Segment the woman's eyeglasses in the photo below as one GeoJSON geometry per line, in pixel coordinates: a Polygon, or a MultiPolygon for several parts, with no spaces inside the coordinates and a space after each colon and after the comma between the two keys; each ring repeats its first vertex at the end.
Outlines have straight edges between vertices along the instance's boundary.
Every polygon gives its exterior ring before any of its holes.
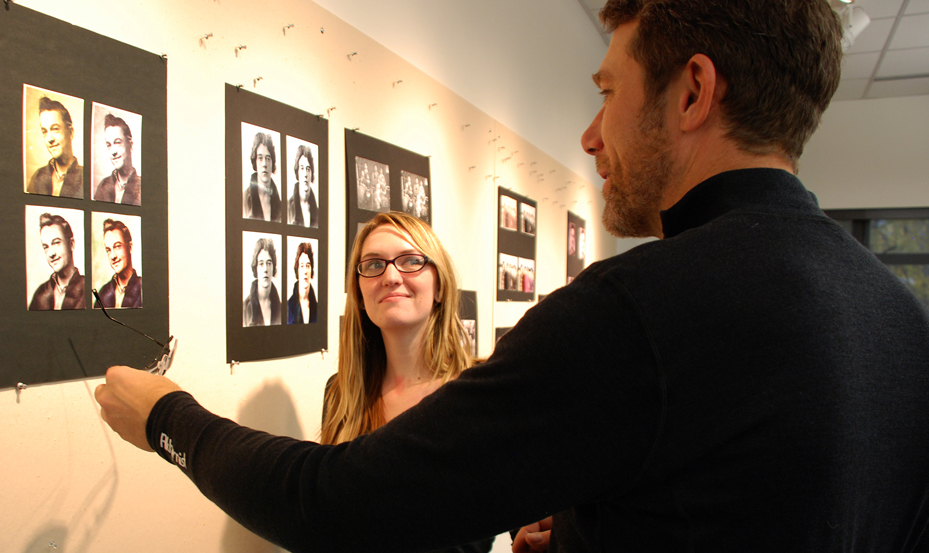
{"type": "Polygon", "coordinates": [[[105,309],[96,289],[92,289],[93,294],[104,315],[110,320],[123,326],[141,335],[162,347],[158,356],[141,370],[158,375],[164,375],[171,366],[177,347],[177,340],[173,336],[169,336],[167,343],[163,343],[132,327],[112,317],[105,309]]]}
{"type": "Polygon", "coordinates": [[[412,273],[420,271],[431,261],[427,256],[420,254],[405,254],[389,260],[376,258],[372,258],[364,260],[357,264],[356,269],[357,273],[362,277],[371,278],[382,275],[386,270],[388,265],[393,264],[398,271],[404,273],[412,273]]]}

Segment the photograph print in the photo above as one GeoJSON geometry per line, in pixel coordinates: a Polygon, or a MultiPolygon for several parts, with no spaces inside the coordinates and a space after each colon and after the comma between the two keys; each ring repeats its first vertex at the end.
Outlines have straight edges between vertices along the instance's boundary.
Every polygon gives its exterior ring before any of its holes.
{"type": "Polygon", "coordinates": [[[506,229],[513,230],[513,231],[517,230],[517,199],[501,193],[500,198],[500,227],[506,229]]]}
{"type": "Polygon", "coordinates": [[[288,224],[311,228],[318,228],[319,224],[318,187],[318,145],[287,135],[286,140],[286,150],[289,158],[287,168],[290,172],[288,176],[289,185],[287,186],[288,224]]]}
{"type": "Polygon", "coordinates": [[[535,228],[536,228],[536,207],[526,203],[520,203],[520,219],[519,230],[525,234],[534,235],[536,234],[535,228]]]}
{"type": "Polygon", "coordinates": [[[280,289],[281,290],[282,260],[281,253],[282,239],[280,235],[243,231],[242,241],[243,253],[243,327],[250,327],[280,325],[282,309],[280,289]]]}
{"type": "Polygon", "coordinates": [[[291,293],[287,302],[287,309],[286,324],[299,324],[316,323],[318,319],[318,277],[315,269],[318,263],[318,240],[302,237],[288,236],[287,240],[288,244],[287,266],[289,275],[291,293]]]}
{"type": "Polygon", "coordinates": [[[498,270],[499,274],[498,283],[498,290],[515,291],[520,291],[520,285],[518,279],[518,257],[508,254],[500,253],[498,270]]]}
{"type": "Polygon", "coordinates": [[[388,165],[357,156],[355,157],[357,190],[357,207],[362,210],[385,213],[390,211],[390,198],[389,169],[388,165]]]}
{"type": "Polygon", "coordinates": [[[80,199],[84,198],[83,171],[84,152],[83,147],[84,126],[83,122],[84,100],[69,95],[23,84],[23,151],[24,189],[27,193],[80,199]]]}
{"type": "Polygon", "coordinates": [[[518,289],[523,292],[532,293],[534,292],[535,279],[535,261],[532,259],[528,259],[520,257],[518,260],[518,289]]]}
{"type": "Polygon", "coordinates": [[[84,265],[84,210],[45,207],[47,206],[25,205],[26,308],[30,311],[75,310],[86,309],[84,265]]]}
{"type": "Polygon", "coordinates": [[[420,219],[429,223],[429,196],[428,179],[402,169],[401,174],[402,198],[402,211],[420,219]]]}
{"type": "Polygon", "coordinates": [[[247,123],[242,122],[242,161],[243,189],[243,218],[277,222],[281,222],[281,209],[282,205],[280,189],[277,183],[281,182],[279,175],[281,146],[280,133],[247,123]]]}
{"type": "Polygon", "coordinates": [[[141,217],[114,213],[91,212],[91,255],[92,263],[90,280],[93,288],[97,290],[99,299],[93,298],[93,307],[110,309],[143,308],[141,217]]]}
{"type": "Polygon", "coordinates": [[[91,156],[92,197],[96,201],[141,206],[142,146],[142,116],[134,113],[94,102],[92,106],[92,133],[91,156]]]}

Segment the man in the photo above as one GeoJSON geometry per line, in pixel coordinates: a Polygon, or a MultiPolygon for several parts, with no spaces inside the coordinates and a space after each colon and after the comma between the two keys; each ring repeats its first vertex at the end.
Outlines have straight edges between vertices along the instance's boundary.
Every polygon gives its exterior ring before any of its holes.
{"type": "Polygon", "coordinates": [[[280,296],[273,281],[276,274],[277,263],[275,246],[272,240],[267,238],[260,238],[256,242],[251,262],[251,270],[255,279],[251,284],[249,293],[243,303],[243,327],[277,325],[281,324],[281,303],[280,296]]]}
{"type": "Polygon", "coordinates": [[[288,223],[294,225],[318,228],[318,204],[312,185],[315,181],[315,168],[311,149],[305,145],[299,145],[296,152],[294,167],[295,182],[292,195],[288,203],[288,223]]]}
{"type": "Polygon", "coordinates": [[[62,103],[44,96],[39,101],[39,120],[41,132],[51,158],[47,164],[35,171],[28,183],[26,192],[30,193],[75,198],[83,198],[83,169],[73,153],[72,143],[74,131],[70,114],[62,103]]]}
{"type": "Polygon", "coordinates": [[[109,158],[114,168],[112,174],[104,178],[98,185],[94,194],[94,200],[141,206],[141,180],[132,163],[132,154],[133,142],[131,130],[126,122],[122,118],[107,114],[104,119],[104,138],[109,158]]]}
{"type": "Polygon", "coordinates": [[[276,156],[275,147],[270,135],[259,131],[254,138],[250,156],[251,165],[254,171],[250,178],[250,184],[244,195],[244,218],[280,222],[281,197],[272,176],[276,171],[276,156]]]}
{"type": "MultiPolygon", "coordinates": [[[[549,551],[888,552],[925,551],[929,516],[929,313],[871,254],[821,212],[794,174],[796,161],[839,82],[841,25],[825,0],[609,0],[601,14],[614,36],[595,78],[605,103],[581,141],[604,175],[605,225],[617,235],[663,237],[591,266],[525,314],[497,345],[492,358],[464,373],[383,428],[336,448],[263,435],[212,415],[172,383],[131,369],[114,367],[97,393],[106,420],[131,442],[179,464],[207,496],[247,526],[293,551],[424,551],[540,519],[551,525],[549,551]]],[[[522,531],[513,547],[519,552],[544,546],[544,534],[522,531]]]]}
{"type": "Polygon", "coordinates": [[[53,272],[49,280],[38,287],[35,291],[29,306],[29,311],[85,309],[84,278],[74,263],[73,255],[75,244],[71,227],[62,216],[45,213],[39,216],[40,239],[47,261],[53,272]]]}
{"type": "Polygon", "coordinates": [[[142,308],[142,279],[137,274],[132,263],[132,255],[133,243],[130,231],[122,221],[107,218],[103,223],[103,234],[105,250],[111,267],[114,273],[113,278],[104,285],[99,291],[100,301],[95,301],[94,308],[101,308],[101,301],[104,308],[142,308]]]}

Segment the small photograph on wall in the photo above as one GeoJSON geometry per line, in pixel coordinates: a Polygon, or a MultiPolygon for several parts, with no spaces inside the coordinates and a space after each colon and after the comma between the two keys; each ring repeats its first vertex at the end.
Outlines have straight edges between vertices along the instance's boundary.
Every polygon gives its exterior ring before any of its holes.
{"type": "Polygon", "coordinates": [[[26,308],[30,311],[75,310],[86,308],[84,261],[85,257],[84,240],[84,211],[80,210],[31,205],[25,205],[26,308]]]}
{"type": "Polygon", "coordinates": [[[518,277],[519,263],[519,258],[515,256],[501,253],[499,256],[499,261],[498,270],[499,274],[498,283],[498,290],[515,291],[520,291],[520,285],[518,277]]]}
{"type": "Polygon", "coordinates": [[[406,213],[410,214],[424,221],[429,222],[429,187],[428,180],[424,177],[405,171],[401,171],[402,199],[402,210],[406,213]]]}
{"type": "Polygon", "coordinates": [[[532,293],[534,292],[535,277],[535,272],[534,268],[535,262],[533,259],[520,258],[518,260],[518,282],[519,290],[523,292],[532,293]]]}
{"type": "Polygon", "coordinates": [[[577,255],[579,259],[584,260],[586,256],[586,230],[584,226],[580,226],[578,229],[578,238],[577,255]]]}
{"type": "Polygon", "coordinates": [[[277,183],[280,179],[279,175],[280,133],[251,124],[242,122],[242,172],[244,184],[243,195],[243,218],[277,222],[281,222],[281,194],[277,183]]]}
{"type": "Polygon", "coordinates": [[[569,222],[568,226],[567,245],[567,250],[568,256],[575,256],[577,250],[576,246],[577,242],[577,231],[576,226],[574,222],[569,222]]]}
{"type": "Polygon", "coordinates": [[[566,268],[566,283],[569,284],[585,269],[586,245],[586,221],[582,218],[570,211],[567,212],[567,245],[566,268]]]}
{"type": "Polygon", "coordinates": [[[519,230],[525,234],[534,235],[536,234],[536,207],[526,203],[520,203],[520,221],[519,230]]]}
{"type": "Polygon", "coordinates": [[[280,291],[281,287],[281,235],[244,231],[242,239],[243,247],[243,289],[243,327],[254,327],[280,325],[282,308],[280,291]]]}
{"type": "Polygon", "coordinates": [[[92,106],[92,133],[91,156],[92,200],[137,206],[141,205],[142,146],[142,116],[134,113],[94,102],[92,106]]]}
{"type": "Polygon", "coordinates": [[[462,319],[462,323],[466,334],[470,353],[472,357],[476,357],[477,353],[476,319],[462,319]]]}
{"type": "Polygon", "coordinates": [[[517,206],[518,202],[515,198],[505,195],[500,195],[500,228],[516,231],[517,229],[517,206]]]}
{"type": "Polygon", "coordinates": [[[355,156],[357,196],[358,208],[362,210],[385,213],[390,211],[389,165],[384,164],[357,156],[355,156]]]}
{"type": "Polygon", "coordinates": [[[92,212],[91,217],[91,281],[93,288],[97,290],[99,299],[94,298],[92,306],[96,309],[103,307],[107,309],[143,308],[142,265],[143,252],[141,226],[141,217],[114,213],[92,212]]]}
{"type": "Polygon", "coordinates": [[[286,150],[289,158],[287,166],[289,183],[288,188],[288,224],[311,228],[318,228],[318,181],[317,177],[318,157],[318,146],[291,136],[286,136],[286,150]]]}
{"type": "Polygon", "coordinates": [[[459,290],[459,306],[458,313],[464,328],[468,346],[472,357],[476,357],[478,349],[477,340],[477,320],[478,316],[477,305],[477,292],[468,290],[459,290]]]}
{"type": "Polygon", "coordinates": [[[316,323],[318,319],[317,275],[315,269],[318,263],[318,243],[316,239],[294,236],[287,236],[288,249],[287,262],[288,277],[291,283],[290,289],[291,293],[287,302],[286,324],[303,324],[316,323]]]}
{"type": "Polygon", "coordinates": [[[84,133],[83,114],[84,101],[80,98],[23,84],[23,150],[24,190],[28,193],[82,199],[84,195],[82,163],[84,159],[83,142],[84,133]]]}

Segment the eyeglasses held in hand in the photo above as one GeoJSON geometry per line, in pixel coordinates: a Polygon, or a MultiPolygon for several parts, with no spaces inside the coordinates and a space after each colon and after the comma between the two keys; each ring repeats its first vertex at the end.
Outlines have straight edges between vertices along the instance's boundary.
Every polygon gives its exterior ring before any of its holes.
{"type": "Polygon", "coordinates": [[[177,347],[177,340],[173,336],[169,336],[167,343],[163,343],[132,327],[112,317],[106,310],[100,297],[96,289],[92,289],[93,294],[97,301],[103,313],[108,319],[125,327],[141,335],[162,347],[158,356],[141,370],[157,375],[164,375],[171,366],[177,347]]]}
{"type": "Polygon", "coordinates": [[[371,278],[382,275],[386,270],[388,265],[393,264],[398,271],[404,273],[414,273],[422,270],[431,261],[427,256],[420,254],[405,254],[389,260],[377,258],[371,258],[364,260],[357,264],[356,269],[357,273],[362,277],[371,278]]]}

